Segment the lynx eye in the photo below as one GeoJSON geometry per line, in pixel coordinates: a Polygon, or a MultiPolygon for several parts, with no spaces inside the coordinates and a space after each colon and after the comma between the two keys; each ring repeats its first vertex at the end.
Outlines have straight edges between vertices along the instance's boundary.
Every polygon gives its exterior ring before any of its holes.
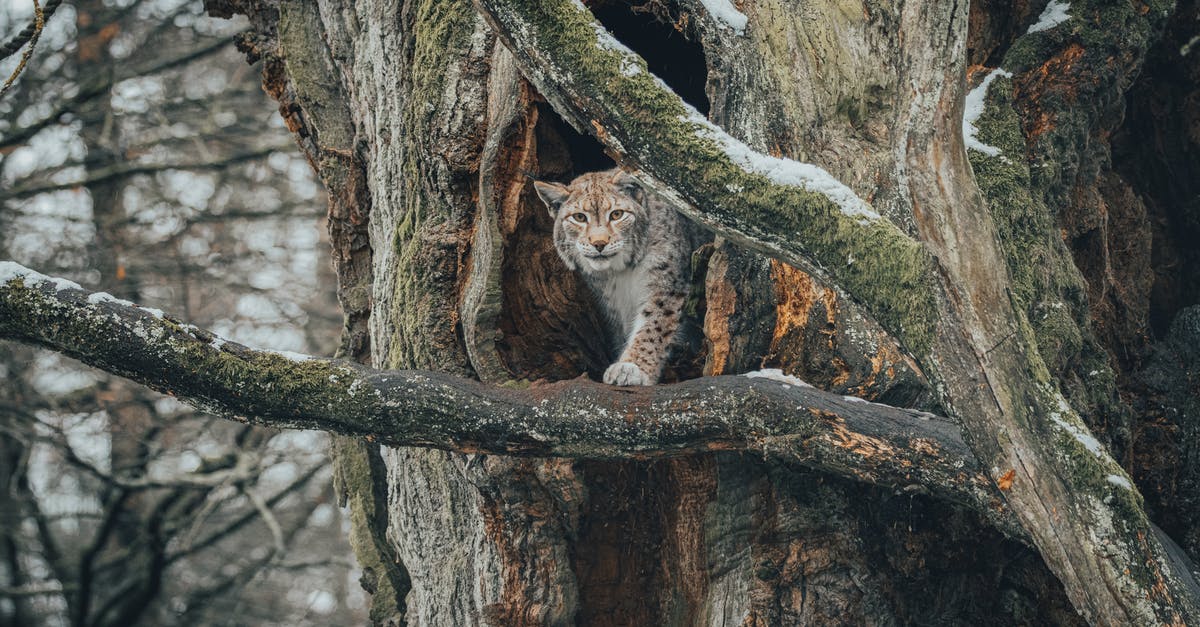
{"type": "Polygon", "coordinates": [[[575,213],[570,216],[572,220],[582,223],[587,223],[587,215],[583,213],[575,213]]]}
{"type": "Polygon", "coordinates": [[[609,220],[612,221],[620,220],[625,214],[625,211],[621,210],[615,210],[609,213],[609,220]]]}

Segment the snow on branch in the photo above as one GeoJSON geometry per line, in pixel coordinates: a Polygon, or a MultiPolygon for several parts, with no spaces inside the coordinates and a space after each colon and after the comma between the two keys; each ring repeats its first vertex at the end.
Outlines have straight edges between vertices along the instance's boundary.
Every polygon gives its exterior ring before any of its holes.
{"type": "Polygon", "coordinates": [[[508,0],[476,0],[476,4],[517,61],[519,67],[557,112],[577,128],[594,134],[623,165],[633,168],[647,185],[672,202],[687,216],[739,244],[784,261],[839,286],[866,309],[913,354],[920,356],[928,347],[936,317],[933,260],[923,246],[880,215],[854,191],[820,167],[758,152],[711,123],[645,69],[645,61],[610,35],[578,0],[548,0],[533,3],[508,0]]]}
{"type": "Polygon", "coordinates": [[[1029,27],[1026,34],[1039,32],[1053,28],[1064,22],[1070,18],[1069,11],[1070,7],[1069,3],[1061,0],[1051,0],[1040,15],[1038,21],[1029,27]]]}
{"type": "Polygon", "coordinates": [[[703,378],[672,385],[620,389],[582,379],[514,389],[491,386],[472,380],[430,371],[375,371],[350,362],[313,358],[297,360],[272,352],[251,349],[147,308],[86,291],[69,281],[47,277],[10,262],[0,262],[0,337],[45,346],[213,412],[256,424],[280,428],[305,428],[367,438],[386,445],[429,447],[473,453],[597,459],[650,459],[718,451],[747,451],[869,483],[926,493],[969,506],[1009,535],[1023,536],[952,422],[929,414],[861,401],[818,390],[779,373],[703,378]]]}
{"type": "Polygon", "coordinates": [[[997,68],[987,74],[981,83],[969,92],[965,98],[962,132],[966,148],[976,150],[989,156],[1004,158],[999,148],[983,143],[977,136],[979,132],[976,124],[984,112],[988,90],[993,81],[999,77],[1011,78],[1013,73],[997,68]]]}
{"type": "Polygon", "coordinates": [[[746,15],[739,11],[730,0],[701,0],[701,2],[709,13],[718,19],[720,23],[732,29],[739,35],[744,34],[748,19],[746,15]]]}

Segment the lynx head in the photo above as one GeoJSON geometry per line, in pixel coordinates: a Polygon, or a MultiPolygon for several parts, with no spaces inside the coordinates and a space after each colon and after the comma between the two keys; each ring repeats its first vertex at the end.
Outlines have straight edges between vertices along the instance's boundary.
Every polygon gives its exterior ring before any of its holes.
{"type": "Polygon", "coordinates": [[[567,185],[534,181],[535,189],[555,220],[554,239],[557,252],[569,268],[591,273],[617,272],[635,264],[640,260],[648,222],[645,204],[647,193],[631,176],[618,169],[584,174],[567,185]]]}

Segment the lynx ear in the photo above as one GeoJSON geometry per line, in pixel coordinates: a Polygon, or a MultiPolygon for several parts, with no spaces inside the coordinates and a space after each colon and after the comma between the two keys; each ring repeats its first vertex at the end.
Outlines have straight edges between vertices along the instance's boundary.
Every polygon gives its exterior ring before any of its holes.
{"type": "Polygon", "coordinates": [[[559,208],[568,197],[570,193],[566,187],[559,184],[534,181],[534,187],[539,197],[547,207],[552,217],[556,216],[559,208]]]}
{"type": "Polygon", "coordinates": [[[640,202],[645,192],[641,185],[636,178],[626,172],[618,169],[610,181],[618,190],[640,202]]]}

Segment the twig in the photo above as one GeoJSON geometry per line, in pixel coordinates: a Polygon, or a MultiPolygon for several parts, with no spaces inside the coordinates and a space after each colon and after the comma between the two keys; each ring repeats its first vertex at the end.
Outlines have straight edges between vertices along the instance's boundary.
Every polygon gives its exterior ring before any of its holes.
{"type": "MultiPolygon", "coordinates": [[[[0,60],[5,59],[18,51],[28,42],[36,37],[41,32],[41,27],[38,23],[37,18],[37,12],[35,7],[35,21],[26,26],[23,30],[0,47],[0,60]]],[[[50,18],[61,4],[62,0],[50,0],[46,5],[42,11],[42,23],[50,18]]]]}
{"type": "Polygon", "coordinates": [[[275,516],[261,495],[255,490],[243,487],[242,491],[251,502],[270,531],[274,544],[274,552],[278,555],[283,555],[286,549],[285,544],[283,530],[275,516]]]}
{"type": "MultiPolygon", "coordinates": [[[[37,0],[33,0],[34,14],[34,22],[11,41],[6,46],[19,42],[21,35],[31,28],[33,29],[28,39],[28,46],[23,54],[16,68],[0,90],[0,98],[6,93],[25,68],[30,58],[38,40],[43,30],[46,16],[37,0]]],[[[12,54],[4,54],[4,59],[12,54]]]]}

